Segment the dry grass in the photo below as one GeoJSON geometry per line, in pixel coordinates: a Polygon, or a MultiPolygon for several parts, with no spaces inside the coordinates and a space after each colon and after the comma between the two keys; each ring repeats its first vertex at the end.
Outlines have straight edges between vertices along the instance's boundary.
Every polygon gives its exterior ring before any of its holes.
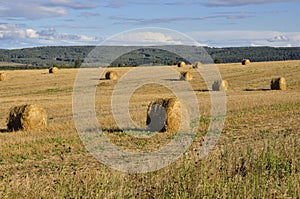
{"type": "MultiPolygon", "coordinates": [[[[128,174],[115,171],[97,162],[85,149],[75,130],[72,117],[72,90],[77,69],[62,69],[55,76],[49,75],[47,70],[17,71],[3,71],[11,77],[6,81],[1,82],[0,93],[0,148],[0,194],[2,198],[114,198],[129,198],[133,197],[144,198],[221,198],[225,197],[256,198],[300,198],[300,149],[299,145],[300,87],[300,61],[253,63],[250,66],[243,66],[239,63],[218,65],[223,78],[230,82],[230,89],[227,93],[227,115],[224,128],[216,146],[206,158],[200,160],[197,155],[210,120],[210,103],[209,92],[203,92],[210,89],[195,70],[191,71],[194,80],[190,82],[198,98],[201,115],[199,130],[191,147],[177,162],[159,171],[145,174],[128,174]],[[28,103],[37,103],[46,109],[48,116],[48,128],[41,132],[30,131],[26,132],[20,131],[13,133],[6,132],[6,119],[10,108],[16,104],[25,104],[28,103]],[[284,76],[288,82],[286,91],[269,90],[271,78],[284,76]],[[253,91],[244,91],[248,88],[257,89],[253,91]]],[[[96,109],[100,125],[107,130],[106,135],[118,146],[131,151],[143,152],[159,149],[172,139],[172,135],[161,133],[149,139],[131,137],[124,132],[114,132],[117,126],[111,114],[111,95],[117,82],[99,80],[96,96],[96,109]]],[[[130,99],[129,108],[133,120],[142,126],[146,124],[147,105],[157,98],[170,98],[175,96],[171,91],[164,87],[153,83],[139,87],[130,99]]],[[[120,76],[124,75],[130,68],[115,69],[120,76]]],[[[175,71],[180,69],[174,66],[175,71]]],[[[147,67],[152,71],[155,69],[147,67]]]]}

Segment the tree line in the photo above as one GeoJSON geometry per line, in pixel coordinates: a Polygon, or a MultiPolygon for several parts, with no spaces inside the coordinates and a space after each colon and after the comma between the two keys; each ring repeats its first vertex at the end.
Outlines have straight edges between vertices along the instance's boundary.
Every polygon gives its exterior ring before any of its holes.
{"type": "MultiPolygon", "coordinates": [[[[175,53],[163,50],[159,47],[136,47],[131,51],[131,47],[121,46],[101,46],[96,48],[96,46],[48,46],[46,47],[40,47],[8,50],[6,49],[0,49],[0,62],[21,63],[23,68],[45,68],[56,65],[60,67],[80,67],[81,63],[84,62],[87,57],[91,55],[94,49],[99,50],[95,54],[94,58],[104,65],[123,67],[128,66],[151,65],[173,65],[181,61],[185,61],[189,63],[187,59],[175,53]],[[114,56],[117,52],[123,56],[115,57],[114,56]],[[128,53],[123,54],[121,52],[123,51],[128,53]]],[[[208,54],[213,62],[218,63],[230,63],[239,62],[245,58],[249,59],[254,62],[269,61],[296,60],[300,60],[300,47],[282,47],[278,48],[270,47],[236,47],[220,48],[185,46],[175,46],[179,51],[183,51],[191,57],[197,57],[205,50],[208,54]]],[[[6,67],[3,65],[2,69],[6,67]]]]}

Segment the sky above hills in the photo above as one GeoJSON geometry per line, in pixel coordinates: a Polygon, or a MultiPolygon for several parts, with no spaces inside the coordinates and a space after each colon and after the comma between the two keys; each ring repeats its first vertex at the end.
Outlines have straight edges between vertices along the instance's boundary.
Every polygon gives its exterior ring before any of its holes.
{"type": "MultiPolygon", "coordinates": [[[[75,0],[0,0],[0,48],[8,49],[41,46],[66,45],[97,45],[113,35],[136,28],[157,27],[175,30],[190,36],[202,45],[214,47],[255,46],[300,47],[300,27],[299,16],[300,0],[183,0],[87,0],[83,1],[75,0]]],[[[147,30],[134,37],[138,40],[146,34],[160,41],[168,40],[169,43],[171,37],[164,33],[158,34],[147,30]]]]}

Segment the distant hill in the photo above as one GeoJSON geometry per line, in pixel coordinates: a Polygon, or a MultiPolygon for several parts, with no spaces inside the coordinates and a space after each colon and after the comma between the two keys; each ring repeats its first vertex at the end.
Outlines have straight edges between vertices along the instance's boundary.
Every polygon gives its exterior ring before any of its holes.
{"type": "MultiPolygon", "coordinates": [[[[198,58],[205,61],[202,62],[209,62],[210,57],[202,57],[206,54],[202,51],[205,49],[215,63],[226,63],[239,62],[245,58],[249,59],[254,62],[269,61],[294,60],[300,60],[300,47],[283,48],[263,47],[241,47],[219,48],[213,48],[207,47],[201,48],[193,46],[176,46],[146,47],[112,46],[103,46],[97,47],[97,51],[92,51],[96,46],[50,46],[48,47],[40,47],[10,50],[0,49],[0,62],[13,63],[19,63],[18,68],[47,68],[53,65],[57,65],[60,67],[79,67],[79,65],[88,55],[92,55],[90,60],[98,60],[100,65],[121,66],[155,65],[172,65],[182,60],[187,62],[194,61],[198,58]],[[123,55],[121,56],[115,57],[118,55],[123,55]],[[124,54],[123,52],[128,52],[124,54]]],[[[11,64],[2,64],[0,66],[2,69],[11,68],[11,64]]]]}
{"type": "Polygon", "coordinates": [[[220,62],[225,63],[232,63],[239,62],[243,59],[245,58],[249,59],[254,62],[271,61],[295,60],[300,60],[300,47],[282,47],[278,48],[270,47],[231,47],[229,48],[205,48],[208,53],[214,58],[212,59],[218,59],[220,62]]]}

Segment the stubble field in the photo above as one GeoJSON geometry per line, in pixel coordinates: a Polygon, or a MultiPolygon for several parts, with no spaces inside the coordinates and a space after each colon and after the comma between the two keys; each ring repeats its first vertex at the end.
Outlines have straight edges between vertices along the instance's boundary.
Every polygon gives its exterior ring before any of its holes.
{"type": "MultiPolygon", "coordinates": [[[[114,170],[98,162],[84,147],[75,129],[72,111],[72,92],[78,69],[61,69],[57,74],[49,74],[47,70],[14,70],[6,71],[8,79],[0,82],[0,198],[193,198],[300,198],[300,61],[285,61],[283,62],[261,62],[243,66],[239,63],[217,65],[223,78],[229,82],[229,89],[226,93],[227,114],[225,124],[216,146],[205,158],[199,159],[200,147],[210,121],[210,101],[208,89],[196,70],[189,67],[181,69],[173,67],[174,70],[189,71],[193,74],[194,78],[190,83],[199,103],[200,120],[197,135],[187,152],[174,163],[167,167],[154,172],[142,174],[129,174],[114,170]],[[48,128],[41,132],[6,132],[6,123],[10,107],[28,103],[40,104],[48,113],[48,128]],[[268,90],[273,77],[285,77],[288,85],[286,91],[268,90]]],[[[111,107],[111,97],[117,81],[105,80],[103,76],[98,79],[95,105],[99,123],[112,143],[126,150],[140,152],[155,150],[170,142],[174,135],[162,132],[150,139],[132,137],[119,130],[113,118],[111,107]]],[[[147,84],[137,89],[130,99],[129,108],[132,119],[141,126],[145,126],[147,106],[155,98],[173,96],[172,92],[163,86],[155,84],[147,84]]],[[[132,68],[112,68],[121,76],[132,68]]],[[[156,67],[147,67],[148,73],[155,73],[156,67]]]]}

